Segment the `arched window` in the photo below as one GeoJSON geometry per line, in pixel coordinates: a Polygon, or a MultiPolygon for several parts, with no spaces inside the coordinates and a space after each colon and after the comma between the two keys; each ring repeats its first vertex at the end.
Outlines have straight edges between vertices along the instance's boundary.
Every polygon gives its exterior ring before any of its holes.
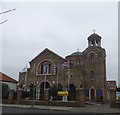
{"type": "Polygon", "coordinates": [[[37,75],[44,74],[49,74],[47,75],[51,74],[55,74],[55,67],[54,63],[48,60],[46,60],[41,62],[40,62],[37,67],[36,71],[37,75]]]}
{"type": "Polygon", "coordinates": [[[92,40],[92,46],[95,46],[95,42],[96,41],[92,40]]]}
{"type": "Polygon", "coordinates": [[[80,88],[83,88],[83,84],[80,84],[80,88]]]}
{"type": "Polygon", "coordinates": [[[45,74],[48,74],[49,68],[48,64],[44,64],[43,67],[43,72],[41,73],[45,74]]]}
{"type": "Polygon", "coordinates": [[[51,64],[42,64],[41,67],[41,74],[51,74],[51,64]]]}
{"type": "Polygon", "coordinates": [[[95,64],[96,62],[97,57],[96,59],[97,55],[97,54],[93,52],[90,52],[88,55],[88,59],[91,64],[95,64]]]}
{"type": "Polygon", "coordinates": [[[94,71],[91,71],[91,80],[95,80],[94,79],[95,76],[94,71]]]}
{"type": "Polygon", "coordinates": [[[95,62],[95,55],[93,53],[90,57],[91,63],[94,64],[95,62]]]}

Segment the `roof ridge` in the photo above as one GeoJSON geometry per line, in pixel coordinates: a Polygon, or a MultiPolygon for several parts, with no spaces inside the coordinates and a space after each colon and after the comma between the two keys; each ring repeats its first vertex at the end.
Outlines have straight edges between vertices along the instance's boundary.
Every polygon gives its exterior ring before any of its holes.
{"type": "Polygon", "coordinates": [[[46,48],[42,51],[29,62],[32,62],[34,60],[41,54],[45,51],[48,51],[54,54],[62,59],[65,59],[63,57],[57,54],[51,50],[47,48],[46,48]]]}

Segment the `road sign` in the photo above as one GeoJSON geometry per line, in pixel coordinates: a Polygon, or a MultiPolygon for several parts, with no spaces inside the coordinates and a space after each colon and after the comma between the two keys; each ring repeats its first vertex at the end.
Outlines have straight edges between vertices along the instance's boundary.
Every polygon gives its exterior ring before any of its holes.
{"type": "Polygon", "coordinates": [[[120,91],[116,91],[116,101],[120,101],[120,91]]]}
{"type": "Polygon", "coordinates": [[[58,94],[58,96],[68,96],[68,92],[66,91],[59,91],[58,94]]]}

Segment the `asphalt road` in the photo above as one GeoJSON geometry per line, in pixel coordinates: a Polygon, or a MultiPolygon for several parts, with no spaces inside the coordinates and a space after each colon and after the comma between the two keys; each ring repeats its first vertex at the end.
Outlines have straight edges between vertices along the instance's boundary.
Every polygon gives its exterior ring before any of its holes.
{"type": "Polygon", "coordinates": [[[32,108],[34,109],[28,108],[21,108],[7,107],[2,107],[2,113],[69,113],[67,112],[71,113],[68,111],[62,111],[56,110],[58,111],[52,110],[44,110],[38,109],[32,108]]]}
{"type": "Polygon", "coordinates": [[[22,114],[22,115],[26,113],[29,114],[33,113],[34,115],[37,114],[37,113],[40,115],[42,114],[39,114],[40,113],[48,114],[48,113],[52,115],[54,114],[57,115],[60,113],[60,115],[63,113],[65,114],[68,113],[68,115],[70,114],[74,115],[74,113],[79,113],[77,114],[82,115],[84,113],[86,115],[87,112],[88,115],[92,115],[94,113],[102,113],[102,115],[103,115],[104,112],[104,115],[108,114],[111,115],[115,115],[113,114],[118,115],[120,115],[120,109],[114,108],[113,109],[109,107],[109,104],[97,105],[90,105],[86,104],[85,107],[81,108],[83,107],[74,107],[64,111],[65,110],[47,110],[46,108],[46,110],[34,108],[33,109],[29,108],[10,107],[4,106],[2,107],[2,111],[3,115],[6,114],[4,115],[8,114],[9,115],[11,112],[11,115],[18,114],[22,114]]]}

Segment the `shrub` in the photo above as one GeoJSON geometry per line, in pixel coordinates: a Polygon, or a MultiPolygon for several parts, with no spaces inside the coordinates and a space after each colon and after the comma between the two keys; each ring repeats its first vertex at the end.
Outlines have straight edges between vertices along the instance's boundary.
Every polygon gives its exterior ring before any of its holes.
{"type": "Polygon", "coordinates": [[[2,99],[8,99],[9,86],[7,84],[3,83],[0,84],[1,86],[2,84],[2,99]]]}
{"type": "Polygon", "coordinates": [[[98,96],[97,98],[97,102],[102,102],[103,100],[103,96],[98,96]]]}

